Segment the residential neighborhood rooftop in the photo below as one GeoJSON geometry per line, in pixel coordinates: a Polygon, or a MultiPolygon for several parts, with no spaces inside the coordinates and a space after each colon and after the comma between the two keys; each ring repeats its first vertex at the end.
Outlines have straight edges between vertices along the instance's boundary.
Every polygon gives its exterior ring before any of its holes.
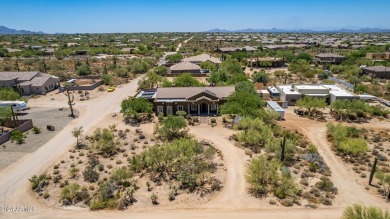
{"type": "Polygon", "coordinates": [[[177,87],[157,88],[156,94],[156,98],[159,99],[174,99],[189,98],[203,92],[208,93],[212,93],[214,97],[215,96],[221,98],[226,98],[232,93],[236,90],[234,86],[229,86],[225,87],[177,87]]]}

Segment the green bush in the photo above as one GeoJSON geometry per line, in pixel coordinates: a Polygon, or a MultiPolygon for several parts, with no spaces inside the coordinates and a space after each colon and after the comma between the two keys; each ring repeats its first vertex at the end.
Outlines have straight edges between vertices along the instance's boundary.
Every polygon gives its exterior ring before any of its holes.
{"type": "Polygon", "coordinates": [[[338,150],[346,154],[355,155],[361,155],[365,153],[368,149],[367,142],[363,139],[347,139],[339,144],[337,147],[338,150]]]}
{"type": "Polygon", "coordinates": [[[249,165],[246,176],[247,180],[250,185],[250,192],[256,197],[260,197],[265,196],[275,188],[275,186],[279,179],[278,169],[279,169],[281,165],[279,161],[273,160],[269,160],[264,156],[260,156],[252,160],[249,165]]]}
{"type": "Polygon", "coordinates": [[[99,178],[99,173],[95,171],[92,167],[87,167],[83,172],[83,176],[85,181],[87,182],[94,183],[92,182],[97,182],[99,178]]]}
{"type": "Polygon", "coordinates": [[[387,211],[381,210],[380,208],[374,207],[366,207],[359,205],[354,205],[345,209],[342,216],[342,219],[390,219],[390,213],[387,211]]]}
{"type": "Polygon", "coordinates": [[[11,136],[10,138],[11,142],[16,142],[18,144],[23,144],[25,141],[25,135],[21,132],[18,130],[14,130],[11,132],[11,136]]]}
{"type": "Polygon", "coordinates": [[[36,134],[40,134],[41,133],[41,129],[38,127],[37,126],[33,126],[33,133],[36,134]]]}
{"type": "Polygon", "coordinates": [[[45,174],[43,174],[39,176],[34,175],[31,179],[28,180],[31,182],[31,186],[32,190],[34,190],[38,187],[39,183],[43,181],[48,179],[48,176],[45,174]]]}

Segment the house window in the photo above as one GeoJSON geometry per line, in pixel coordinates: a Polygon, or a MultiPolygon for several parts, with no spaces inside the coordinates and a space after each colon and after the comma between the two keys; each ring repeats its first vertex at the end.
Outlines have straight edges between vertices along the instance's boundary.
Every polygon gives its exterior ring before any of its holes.
{"type": "Polygon", "coordinates": [[[157,106],[157,111],[158,115],[159,113],[163,113],[163,106],[157,106]]]}
{"type": "Polygon", "coordinates": [[[217,106],[214,102],[212,105],[211,103],[211,109],[212,111],[216,111],[217,110],[217,106]]]}
{"type": "Polygon", "coordinates": [[[173,114],[172,110],[172,106],[167,106],[167,115],[169,115],[173,114]]]}
{"type": "Polygon", "coordinates": [[[184,111],[183,105],[178,105],[177,107],[177,111],[184,111]]]}
{"type": "Polygon", "coordinates": [[[191,106],[191,111],[196,111],[197,109],[197,105],[193,104],[191,106]]]}

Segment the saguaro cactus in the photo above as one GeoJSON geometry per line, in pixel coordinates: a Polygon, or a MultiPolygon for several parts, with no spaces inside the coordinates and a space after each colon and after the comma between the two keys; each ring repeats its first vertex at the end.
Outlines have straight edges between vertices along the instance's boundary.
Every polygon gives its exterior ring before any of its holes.
{"type": "Polygon", "coordinates": [[[286,139],[284,136],[283,139],[281,142],[281,161],[283,162],[285,158],[285,151],[286,139]]]}
{"type": "Polygon", "coordinates": [[[369,185],[372,185],[372,181],[376,170],[377,160],[377,158],[375,158],[373,166],[372,166],[370,175],[369,180],[369,185]]]}
{"type": "Polygon", "coordinates": [[[68,104],[71,110],[71,112],[70,117],[75,118],[74,112],[73,109],[73,105],[75,105],[74,100],[74,95],[69,93],[69,89],[70,88],[66,87],[66,92],[65,94],[68,98],[68,104]]]}

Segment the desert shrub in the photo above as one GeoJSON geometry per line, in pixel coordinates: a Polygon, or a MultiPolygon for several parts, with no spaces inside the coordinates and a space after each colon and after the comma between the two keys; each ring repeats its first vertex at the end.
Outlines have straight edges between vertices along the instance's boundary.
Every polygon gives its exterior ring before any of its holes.
{"type": "Polygon", "coordinates": [[[339,144],[336,148],[340,151],[346,154],[357,155],[361,155],[365,153],[368,149],[367,142],[363,139],[347,139],[339,144]]]}
{"type": "Polygon", "coordinates": [[[191,139],[182,138],[159,146],[153,146],[147,149],[140,154],[132,157],[130,160],[131,169],[135,172],[144,172],[148,173],[152,181],[157,182],[162,180],[175,179],[180,183],[180,189],[185,189],[191,192],[200,187],[211,185],[214,178],[211,173],[213,173],[215,166],[212,161],[212,160],[215,155],[215,151],[211,147],[202,145],[191,139]]]}
{"type": "Polygon", "coordinates": [[[40,134],[41,133],[41,129],[38,127],[37,126],[33,126],[33,133],[36,134],[40,134]]]}
{"type": "Polygon", "coordinates": [[[123,185],[124,181],[132,177],[133,177],[133,172],[129,169],[125,167],[120,168],[116,169],[111,173],[111,180],[119,185],[123,185]]]}
{"type": "Polygon", "coordinates": [[[113,209],[117,207],[118,203],[117,198],[116,198],[114,193],[116,189],[116,188],[113,184],[109,182],[105,182],[100,184],[95,197],[93,201],[90,204],[90,208],[92,211],[106,208],[113,209]]]}
{"type": "Polygon", "coordinates": [[[390,192],[390,173],[382,171],[378,171],[375,175],[375,176],[379,181],[380,186],[381,186],[380,190],[382,194],[383,195],[385,196],[389,194],[390,192]]]}
{"type": "Polygon", "coordinates": [[[14,130],[11,132],[11,136],[10,138],[11,142],[16,142],[18,144],[23,144],[25,141],[25,135],[21,132],[18,130],[14,130]]]}
{"type": "Polygon", "coordinates": [[[168,116],[161,121],[160,124],[156,130],[160,137],[168,140],[172,140],[176,138],[184,137],[185,136],[187,132],[186,127],[187,127],[187,123],[185,119],[183,117],[179,116],[168,116]]]}
{"type": "Polygon", "coordinates": [[[246,178],[250,186],[250,191],[255,197],[259,197],[266,196],[269,192],[273,190],[278,180],[279,180],[278,171],[281,165],[279,161],[273,160],[269,160],[264,156],[260,156],[257,158],[253,159],[249,165],[247,172],[246,178]]]}
{"type": "Polygon", "coordinates": [[[110,157],[117,153],[116,139],[112,131],[106,128],[102,129],[99,128],[95,129],[92,135],[93,136],[90,136],[89,140],[91,143],[91,147],[92,149],[96,149],[102,156],[106,157],[110,157]]]}
{"type": "Polygon", "coordinates": [[[343,153],[353,155],[355,156],[364,154],[368,149],[367,143],[364,139],[360,138],[359,138],[362,132],[363,131],[356,128],[357,127],[352,127],[344,126],[340,124],[335,125],[331,123],[327,123],[327,132],[328,136],[330,136],[333,141],[335,149],[343,153]]]}
{"type": "Polygon", "coordinates": [[[99,173],[95,171],[92,167],[87,167],[83,172],[83,176],[85,181],[88,182],[93,183],[98,181],[99,177],[99,173]]]}
{"type": "Polygon", "coordinates": [[[284,199],[280,201],[281,205],[285,206],[286,207],[292,207],[294,203],[292,199],[284,199]]]}
{"type": "Polygon", "coordinates": [[[237,135],[237,140],[240,142],[244,142],[251,149],[256,153],[259,152],[260,147],[265,145],[270,142],[274,139],[272,130],[269,126],[265,125],[263,121],[259,118],[253,119],[245,118],[241,120],[239,124],[235,126],[235,129],[241,130],[237,135]]]}
{"type": "Polygon", "coordinates": [[[47,180],[48,180],[48,176],[45,174],[43,174],[38,176],[34,175],[31,179],[28,180],[31,182],[31,186],[32,190],[38,189],[37,188],[41,182],[43,182],[47,180]]]}
{"type": "Polygon", "coordinates": [[[347,207],[344,211],[342,217],[342,219],[390,219],[390,214],[388,211],[384,211],[379,208],[375,207],[366,207],[359,205],[354,205],[347,207]]]}
{"type": "Polygon", "coordinates": [[[329,192],[333,192],[334,190],[334,185],[328,177],[321,177],[321,181],[320,181],[315,184],[315,187],[323,191],[329,192]]]}
{"type": "Polygon", "coordinates": [[[62,200],[66,199],[71,200],[76,197],[76,194],[80,189],[79,185],[75,184],[69,184],[71,185],[67,185],[61,190],[61,194],[60,197],[62,200]]]}

